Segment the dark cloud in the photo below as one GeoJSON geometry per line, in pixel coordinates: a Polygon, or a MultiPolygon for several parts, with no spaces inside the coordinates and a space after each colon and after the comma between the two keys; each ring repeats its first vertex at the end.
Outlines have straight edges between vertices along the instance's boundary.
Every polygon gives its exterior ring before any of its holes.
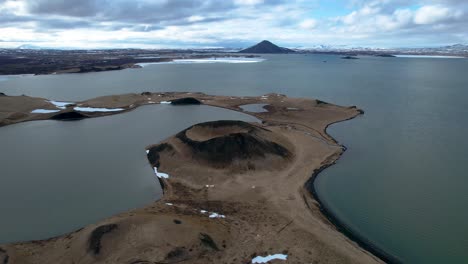
{"type": "Polygon", "coordinates": [[[40,19],[42,20],[37,20],[35,21],[39,29],[59,29],[57,30],[64,29],[69,29],[84,28],[93,26],[93,23],[86,21],[82,20],[78,21],[74,21],[59,19],[40,19]]]}
{"type": "MultiPolygon", "coordinates": [[[[51,14],[67,16],[86,17],[91,16],[95,16],[99,11],[100,6],[99,1],[91,0],[68,1],[64,0],[26,0],[28,10],[33,14],[51,14]]],[[[102,1],[102,3],[107,4],[107,1],[102,1]]]]}
{"type": "MultiPolygon", "coordinates": [[[[24,0],[29,15],[18,16],[11,14],[3,14],[0,18],[0,25],[15,25],[26,22],[35,22],[39,31],[69,29],[89,27],[91,28],[112,30],[125,28],[136,31],[148,31],[161,29],[174,24],[179,26],[197,24],[217,22],[233,18],[230,13],[240,7],[232,0],[157,0],[153,1],[143,0],[82,0],[78,1],[56,0],[24,0]],[[111,22],[113,26],[102,26],[102,22],[111,22]],[[201,17],[198,19],[190,19],[195,16],[201,17]]],[[[268,6],[283,4],[286,0],[269,0],[259,5],[268,6]]],[[[0,4],[6,1],[0,0],[0,4]]]]}
{"type": "Polygon", "coordinates": [[[27,5],[28,9],[31,14],[46,15],[55,15],[76,17],[91,18],[100,21],[113,21],[139,23],[159,23],[165,21],[179,20],[185,18],[195,15],[208,15],[227,12],[236,8],[236,5],[231,1],[199,0],[159,0],[154,1],[138,0],[131,1],[115,0],[84,0],[76,1],[54,0],[27,0],[27,5]]]}

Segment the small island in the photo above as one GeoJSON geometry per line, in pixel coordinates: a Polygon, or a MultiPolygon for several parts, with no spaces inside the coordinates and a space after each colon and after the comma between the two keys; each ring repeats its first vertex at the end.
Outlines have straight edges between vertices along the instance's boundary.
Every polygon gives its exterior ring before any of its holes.
{"type": "Polygon", "coordinates": [[[341,59],[352,60],[360,59],[357,57],[348,55],[348,56],[341,57],[341,59]]]}

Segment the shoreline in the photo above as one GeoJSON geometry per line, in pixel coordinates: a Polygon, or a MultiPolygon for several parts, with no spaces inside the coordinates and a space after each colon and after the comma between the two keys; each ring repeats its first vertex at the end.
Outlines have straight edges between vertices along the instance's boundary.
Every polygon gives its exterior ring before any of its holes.
{"type": "MultiPolygon", "coordinates": [[[[156,58],[141,58],[137,56],[126,55],[122,57],[117,57],[112,60],[107,60],[105,54],[102,54],[89,60],[76,62],[73,56],[67,57],[59,63],[52,64],[46,67],[43,64],[42,59],[48,60],[48,57],[33,57],[28,64],[28,68],[20,67],[16,64],[6,65],[0,72],[0,77],[5,76],[12,76],[31,75],[35,76],[46,75],[84,73],[100,72],[142,68],[149,64],[167,64],[190,63],[198,63],[202,60],[207,60],[211,59],[215,61],[218,59],[224,63],[236,63],[232,61],[237,59],[240,61],[244,59],[243,63],[261,59],[262,57],[258,55],[241,54],[231,53],[200,53],[196,54],[172,53],[156,58]]],[[[24,64],[19,65],[24,67],[24,64]]]]}
{"type": "MultiPolygon", "coordinates": [[[[334,222],[327,210],[324,207],[316,193],[310,191],[307,186],[324,169],[334,164],[337,159],[339,159],[344,151],[341,145],[339,145],[335,139],[326,133],[326,127],[334,123],[340,122],[351,119],[363,112],[355,107],[339,107],[323,102],[309,99],[291,98],[282,95],[274,94],[265,95],[260,97],[239,97],[217,96],[212,96],[199,93],[167,93],[153,94],[152,93],[137,95],[121,95],[115,103],[116,96],[110,96],[91,99],[81,103],[89,106],[98,107],[123,107],[127,106],[124,111],[118,113],[129,111],[139,106],[148,104],[148,100],[141,100],[141,97],[159,97],[157,101],[173,101],[183,99],[189,96],[198,100],[203,104],[215,107],[220,107],[248,114],[262,120],[263,124],[258,126],[270,129],[279,136],[289,138],[289,139],[283,142],[288,142],[293,139],[301,141],[314,142],[311,146],[302,146],[294,143],[293,150],[300,146],[306,151],[316,150],[320,153],[326,149],[329,154],[325,157],[320,154],[315,154],[318,160],[314,161],[307,158],[308,162],[302,165],[305,161],[303,155],[297,157],[302,162],[295,165],[298,161],[296,161],[291,165],[291,170],[296,171],[295,180],[291,180],[290,184],[284,181],[289,179],[281,179],[284,172],[278,171],[277,180],[279,185],[288,186],[292,191],[297,184],[302,185],[313,203],[311,208],[305,197],[301,198],[302,192],[296,193],[291,193],[287,192],[282,194],[274,190],[265,192],[265,197],[260,199],[272,199],[271,202],[274,206],[269,209],[265,208],[267,214],[276,214],[278,219],[265,221],[265,223],[272,222],[273,226],[280,224],[285,226],[276,232],[282,232],[283,236],[287,236],[285,243],[298,236],[293,231],[298,228],[304,228],[310,232],[317,234],[323,234],[312,239],[312,237],[306,238],[300,238],[301,243],[313,243],[309,246],[316,248],[314,241],[325,247],[325,252],[335,252],[330,257],[329,253],[323,253],[330,258],[343,261],[347,259],[345,262],[371,262],[372,257],[379,257],[384,261],[388,261],[386,255],[376,251],[371,247],[366,248],[366,244],[358,243],[354,246],[352,241],[357,242],[347,234],[347,229],[340,228],[340,222],[334,222]],[[267,113],[254,113],[245,111],[239,108],[240,105],[250,104],[251,103],[268,103],[267,113]],[[291,208],[298,207],[289,213],[279,212],[273,210],[276,206],[285,207],[291,206],[291,208]],[[321,217],[330,223],[326,223],[329,227],[314,226],[316,221],[322,222],[321,217]],[[285,225],[286,220],[296,214],[301,214],[300,218],[294,220],[297,216],[292,218],[293,220],[285,225]],[[309,212],[301,212],[302,205],[306,205],[309,208],[309,212]],[[299,198],[298,200],[286,198],[293,194],[299,198]],[[341,245],[340,249],[327,248],[332,245],[337,246],[341,245]],[[364,254],[356,252],[353,247],[359,248],[364,254]],[[286,110],[291,108],[290,105],[301,111],[293,110],[286,110]],[[319,132],[324,128],[326,137],[319,132]],[[339,236],[330,229],[332,227],[338,232],[339,236]],[[323,231],[311,231],[311,229],[318,228],[323,231]],[[318,167],[314,164],[322,159],[318,167]],[[327,145],[328,140],[335,144],[327,145]],[[309,117],[303,117],[306,112],[309,117]],[[339,237],[342,236],[347,239],[343,240],[339,237]],[[282,107],[283,104],[290,107],[282,107]],[[303,127],[298,129],[296,125],[303,127]],[[315,146],[321,147],[315,150],[315,146]],[[291,224],[291,228],[285,229],[291,224]],[[315,140],[322,141],[324,142],[315,142],[315,140]],[[317,117],[317,120],[310,117],[317,117]],[[315,168],[309,171],[308,168],[315,168]],[[111,104],[109,99],[113,99],[111,104]],[[129,105],[133,105],[134,107],[128,107],[129,105]],[[330,119],[335,121],[330,123],[330,119]],[[326,247],[327,243],[332,243],[326,247]],[[304,220],[299,221],[302,217],[304,220]],[[323,245],[324,241],[328,241],[323,245]],[[296,124],[292,121],[297,121],[296,124]],[[310,173],[312,170],[312,177],[310,173]],[[318,214],[316,216],[316,209],[318,214]],[[361,261],[356,260],[361,259],[361,261]]],[[[152,208],[160,208],[156,210],[167,211],[168,207],[178,207],[171,204],[181,203],[181,202],[190,204],[193,203],[206,203],[203,209],[208,209],[214,201],[224,200],[225,194],[218,194],[215,189],[207,191],[209,195],[213,195],[218,198],[207,198],[204,196],[199,196],[198,191],[192,190],[194,183],[187,184],[187,179],[181,178],[177,176],[178,174],[187,175],[187,173],[173,171],[174,166],[164,165],[172,163],[171,159],[167,160],[163,155],[163,159],[162,166],[164,172],[168,171],[171,176],[170,180],[158,178],[163,190],[163,197],[159,200],[154,202],[152,208]],[[181,197],[177,194],[183,185],[188,185],[181,189],[188,191],[194,198],[181,197]],[[172,206],[166,206],[169,202],[172,206]],[[175,176],[171,175],[175,172],[175,176]],[[211,199],[215,199],[211,203],[211,199]]],[[[236,208],[239,207],[239,213],[230,212],[233,218],[235,214],[247,215],[241,217],[240,219],[252,217],[256,217],[256,213],[252,212],[243,205],[247,201],[244,201],[245,197],[239,197],[233,200],[229,198],[224,202],[230,204],[236,208]],[[236,202],[236,199],[240,200],[236,202]]],[[[119,221],[131,221],[132,218],[124,215],[141,215],[137,212],[148,210],[148,208],[144,208],[131,210],[128,212],[122,213],[116,216],[112,216],[102,222],[114,221],[120,219],[119,221]]],[[[34,244],[40,244],[47,243],[54,244],[64,239],[64,235],[46,240],[51,242],[38,241],[34,242],[14,243],[14,245],[35,248],[34,244]]],[[[241,221],[237,223],[248,228],[252,228],[256,229],[265,236],[274,230],[258,226],[256,228],[250,226],[255,223],[246,224],[241,221]]],[[[86,234],[90,232],[89,226],[71,233],[65,237],[70,237],[71,234],[78,236],[84,236],[80,233],[86,234]]],[[[224,208],[221,204],[210,210],[220,213],[235,209],[224,208]]],[[[249,203],[256,204],[252,199],[258,199],[257,191],[248,195],[252,196],[249,203]]],[[[304,260],[304,253],[295,252],[295,257],[304,260]]],[[[255,183],[256,180],[252,183],[247,184],[248,189],[243,191],[250,193],[250,184],[260,185],[260,183],[255,183]]],[[[206,167],[196,165],[195,170],[204,171],[206,167]]],[[[92,117],[111,114],[116,113],[98,113],[92,117]]],[[[35,116],[41,119],[50,119],[45,116],[35,116]]],[[[259,176],[264,174],[260,171],[251,173],[254,175],[260,173],[259,176]]],[[[41,251],[36,252],[40,256],[45,253],[41,251]]],[[[166,141],[157,143],[158,147],[166,141]]],[[[33,115],[33,119],[23,120],[24,121],[35,120],[33,115]]],[[[219,177],[225,177],[224,172],[219,177]]],[[[231,195],[236,195],[236,191],[242,192],[237,190],[231,195]]],[[[165,215],[160,213],[159,218],[165,215]]],[[[259,190],[263,191],[266,186],[259,190]]],[[[267,183],[272,181],[266,179],[267,183]]],[[[54,254],[61,254],[59,251],[54,254]]],[[[178,213],[178,217],[183,217],[178,213]]],[[[228,190],[232,191],[231,186],[228,190]]],[[[65,248],[63,253],[67,252],[65,248]]],[[[199,175],[206,175],[202,173],[199,175]]]]}
{"type": "Polygon", "coordinates": [[[321,173],[325,170],[336,164],[336,163],[344,154],[348,148],[344,145],[339,143],[339,141],[330,135],[326,130],[332,125],[352,120],[364,114],[363,110],[360,109],[360,115],[347,119],[331,123],[326,126],[323,133],[337,144],[341,146],[343,151],[342,151],[337,159],[331,163],[325,164],[312,172],[311,178],[305,182],[304,186],[318,203],[319,204],[319,208],[322,213],[338,230],[352,241],[358,244],[362,248],[376,256],[387,263],[404,263],[394,255],[388,253],[364,237],[354,231],[334,214],[331,209],[325,206],[315,187],[315,182],[318,177],[322,175],[321,173]]]}
{"type": "Polygon", "coordinates": [[[373,243],[357,233],[350,228],[341,220],[328,208],[324,204],[320,198],[315,188],[314,182],[320,174],[322,172],[328,168],[334,165],[334,162],[323,166],[313,172],[310,180],[305,183],[306,189],[310,191],[310,193],[313,197],[319,204],[320,210],[322,213],[332,224],[338,231],[347,237],[352,241],[358,244],[360,247],[374,255],[386,263],[404,263],[396,257],[388,253],[381,249],[373,243]]]}
{"type": "Polygon", "coordinates": [[[321,167],[313,171],[311,178],[304,184],[305,187],[310,193],[317,202],[318,202],[320,210],[325,217],[337,228],[337,230],[346,236],[352,241],[358,244],[362,248],[376,256],[382,260],[387,263],[404,263],[397,257],[385,251],[366,238],[354,231],[334,214],[331,209],[326,206],[325,205],[319,195],[315,187],[315,182],[319,176],[325,177],[321,173],[332,166],[343,156],[347,149],[345,145],[340,144],[335,138],[328,134],[327,130],[329,126],[339,123],[345,122],[354,119],[355,117],[349,119],[331,123],[326,127],[324,133],[342,147],[343,150],[339,156],[333,163],[325,164],[321,167]]]}

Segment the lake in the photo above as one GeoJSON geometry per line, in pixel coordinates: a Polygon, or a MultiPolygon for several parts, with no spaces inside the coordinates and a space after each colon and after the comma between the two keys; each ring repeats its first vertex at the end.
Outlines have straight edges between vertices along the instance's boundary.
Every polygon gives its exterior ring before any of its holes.
{"type": "Polygon", "coordinates": [[[358,60],[342,60],[339,56],[327,55],[269,55],[264,62],[241,64],[172,64],[150,65],[144,68],[100,73],[57,75],[11,78],[0,82],[0,91],[9,94],[24,94],[59,100],[82,100],[103,95],[150,91],[200,91],[210,94],[233,95],[260,95],[272,92],[282,93],[292,97],[311,97],[342,105],[356,105],[364,110],[366,114],[350,121],[334,125],[327,131],[349,149],[338,163],[322,173],[315,183],[318,194],[329,209],[354,231],[405,262],[414,263],[468,262],[468,210],[464,209],[468,201],[468,143],[464,136],[468,134],[468,86],[468,59],[428,58],[396,58],[362,57],[358,60]]]}
{"type": "Polygon", "coordinates": [[[36,121],[17,124],[0,128],[0,206],[1,210],[0,225],[0,243],[29,240],[43,239],[73,231],[84,226],[125,211],[144,206],[160,198],[162,194],[160,185],[146,157],[145,147],[155,144],[196,123],[225,119],[232,120],[259,121],[252,117],[238,112],[207,106],[187,106],[151,105],[141,107],[126,113],[110,116],[74,121],[36,121]]]}

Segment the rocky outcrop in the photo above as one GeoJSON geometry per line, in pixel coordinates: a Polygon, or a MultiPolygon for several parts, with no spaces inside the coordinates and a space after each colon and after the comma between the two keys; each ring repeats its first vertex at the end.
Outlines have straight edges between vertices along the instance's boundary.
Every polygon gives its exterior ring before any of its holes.
{"type": "Polygon", "coordinates": [[[105,225],[97,227],[91,234],[88,243],[88,250],[94,254],[94,255],[98,255],[100,252],[102,247],[101,243],[102,237],[106,234],[111,232],[118,227],[117,224],[107,224],[109,225],[105,225]]]}
{"type": "Polygon", "coordinates": [[[358,57],[352,56],[345,56],[340,58],[343,59],[351,60],[360,59],[358,57]]]}
{"type": "Polygon", "coordinates": [[[57,114],[50,117],[50,119],[55,120],[69,121],[74,120],[78,120],[86,118],[88,118],[88,116],[81,113],[74,111],[70,111],[72,112],[66,112],[57,114]]]}
{"type": "Polygon", "coordinates": [[[3,264],[8,264],[9,262],[9,257],[5,249],[0,248],[0,263],[3,264]]]}
{"type": "Polygon", "coordinates": [[[202,104],[198,99],[191,97],[187,97],[185,98],[181,98],[172,100],[171,103],[173,105],[198,105],[202,104]]]}

